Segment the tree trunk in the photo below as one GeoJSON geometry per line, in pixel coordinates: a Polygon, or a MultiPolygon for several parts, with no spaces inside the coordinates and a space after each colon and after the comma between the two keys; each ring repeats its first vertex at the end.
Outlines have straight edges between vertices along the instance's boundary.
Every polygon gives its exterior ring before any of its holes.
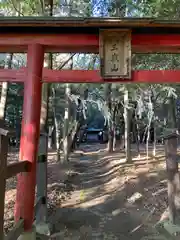
{"type": "Polygon", "coordinates": [[[78,122],[76,122],[73,128],[70,133],[68,139],[69,137],[68,142],[68,148],[69,146],[68,152],[70,152],[75,149],[75,148],[74,144],[75,146],[76,137],[80,129],[80,123],[78,122]]]}
{"type": "Polygon", "coordinates": [[[148,108],[148,118],[147,131],[146,146],[146,151],[147,165],[149,162],[149,145],[150,135],[150,131],[152,127],[152,122],[154,118],[154,95],[152,91],[150,92],[149,93],[149,101],[148,105],[149,103],[148,108]]]}
{"type": "MultiPolygon", "coordinates": [[[[54,143],[53,145],[54,142],[54,140],[53,137],[54,139],[53,133],[54,129],[55,125],[54,127],[55,124],[51,126],[49,126],[48,137],[48,148],[51,149],[55,149],[54,147],[54,143]]],[[[54,115],[54,110],[53,113],[54,115]]]]}
{"type": "Polygon", "coordinates": [[[40,125],[40,130],[41,132],[45,132],[48,133],[47,118],[48,120],[48,109],[49,95],[50,85],[48,84],[43,84],[42,91],[42,97],[41,110],[40,125]]]}
{"type": "Polygon", "coordinates": [[[111,84],[109,83],[107,84],[105,84],[105,95],[106,103],[105,103],[108,109],[108,115],[109,113],[108,120],[109,120],[108,123],[108,138],[107,151],[110,152],[108,153],[113,152],[113,125],[111,116],[112,110],[111,93],[112,93],[111,84]]]}
{"type": "Polygon", "coordinates": [[[56,135],[55,140],[56,138],[56,147],[57,157],[57,161],[60,161],[61,155],[60,157],[61,147],[61,132],[59,120],[58,121],[56,114],[54,117],[55,129],[57,130],[55,131],[56,135]]]}
{"type": "Polygon", "coordinates": [[[65,95],[66,103],[64,117],[64,138],[63,142],[64,156],[64,161],[66,162],[68,161],[69,151],[69,138],[68,133],[69,127],[70,109],[69,110],[70,101],[69,97],[71,93],[71,89],[69,84],[66,84],[65,95]]]}
{"type": "MultiPolygon", "coordinates": [[[[64,160],[65,162],[69,161],[68,156],[69,158],[69,138],[68,133],[69,129],[70,113],[70,99],[71,89],[70,84],[66,84],[65,93],[65,101],[66,101],[65,105],[64,122],[64,129],[63,144],[64,160]]],[[[72,71],[73,67],[73,57],[69,58],[70,63],[70,67],[69,67],[72,71]]]]}
{"type": "MultiPolygon", "coordinates": [[[[1,92],[0,107],[0,120],[4,121],[5,120],[6,108],[7,103],[8,89],[8,82],[3,82],[2,85],[1,92]]],[[[11,69],[12,65],[13,54],[11,53],[9,54],[7,54],[5,63],[4,68],[7,69],[11,69]]]]}
{"type": "Polygon", "coordinates": [[[174,98],[172,97],[169,98],[168,114],[168,127],[171,128],[177,128],[176,113],[176,102],[174,98]]]}
{"type": "Polygon", "coordinates": [[[157,139],[156,126],[156,117],[154,114],[153,127],[154,134],[153,143],[153,155],[155,158],[156,154],[156,149],[157,139]]]}
{"type": "MultiPolygon", "coordinates": [[[[61,125],[58,118],[57,119],[57,114],[56,91],[55,87],[53,85],[52,89],[53,101],[53,109],[54,125],[56,126],[50,129],[49,130],[49,134],[50,138],[49,142],[48,146],[49,145],[51,149],[55,146],[57,153],[57,160],[60,160],[60,156],[61,142],[61,136],[62,138],[61,129],[61,125]]],[[[72,61],[72,59],[75,54],[71,54],[69,58],[65,61],[63,63],[59,68],[59,70],[63,68],[71,59],[72,61]]]]}
{"type": "Polygon", "coordinates": [[[166,162],[166,166],[168,181],[168,195],[169,213],[169,217],[172,222],[175,223],[175,219],[177,216],[175,200],[176,195],[179,193],[180,185],[180,181],[178,169],[177,152],[177,136],[170,135],[165,138],[165,144],[166,162]]]}
{"type": "MultiPolygon", "coordinates": [[[[56,114],[57,112],[56,107],[57,109],[56,102],[56,90],[54,86],[52,87],[53,103],[53,108],[54,126],[49,127],[49,137],[50,137],[48,145],[50,149],[56,148],[57,152],[57,159],[61,160],[60,159],[60,154],[61,142],[60,144],[62,134],[61,133],[61,124],[60,124],[56,114]]],[[[71,59],[72,59],[75,54],[71,54],[69,58],[65,61],[63,63],[59,68],[60,71],[71,59]]]]}
{"type": "Polygon", "coordinates": [[[156,126],[156,112],[155,105],[157,100],[157,96],[155,101],[155,94],[153,90],[152,92],[152,98],[151,96],[152,108],[153,116],[152,116],[153,132],[153,155],[155,158],[156,154],[156,145],[157,141],[156,126]]]}
{"type": "Polygon", "coordinates": [[[113,137],[113,151],[117,150],[116,149],[116,145],[117,141],[116,136],[116,132],[114,130],[113,137]]]}
{"type": "Polygon", "coordinates": [[[147,128],[147,132],[146,145],[146,156],[147,162],[148,164],[149,154],[149,145],[150,133],[150,129],[151,123],[150,123],[147,128]]]}
{"type": "Polygon", "coordinates": [[[140,138],[139,129],[138,120],[136,114],[137,113],[135,113],[133,121],[133,133],[136,143],[137,148],[138,156],[140,156],[140,138]]]}
{"type": "Polygon", "coordinates": [[[83,101],[86,101],[88,97],[88,92],[89,94],[88,88],[84,89],[82,95],[80,92],[80,95],[83,100],[81,100],[79,99],[77,108],[76,109],[75,119],[76,119],[76,126],[72,132],[72,136],[70,136],[71,141],[70,145],[70,149],[71,151],[75,150],[75,149],[77,145],[78,147],[81,142],[84,135],[84,133],[86,129],[84,120],[86,119],[86,108],[84,106],[83,101]],[[79,138],[78,144],[77,142],[77,138],[79,138]],[[81,128],[84,127],[84,130],[81,128]]]}
{"type": "Polygon", "coordinates": [[[54,87],[52,87],[53,103],[53,115],[54,119],[55,131],[55,137],[56,147],[57,157],[57,161],[60,161],[60,157],[61,141],[61,134],[60,123],[57,117],[56,107],[57,109],[56,103],[57,105],[56,100],[56,91],[54,87]]]}
{"type": "Polygon", "coordinates": [[[130,163],[132,162],[131,153],[131,145],[130,140],[131,142],[130,133],[130,112],[128,106],[129,108],[129,100],[128,91],[129,90],[125,89],[124,94],[124,114],[125,130],[125,146],[126,156],[126,160],[129,164],[130,163]]]}
{"type": "Polygon", "coordinates": [[[117,104],[114,108],[112,116],[112,123],[113,137],[113,151],[115,151],[116,147],[116,118],[117,108],[117,104]]]}
{"type": "Polygon", "coordinates": [[[20,116],[19,111],[20,113],[19,105],[16,104],[15,107],[15,122],[16,136],[16,147],[20,146],[19,145],[19,142],[21,129],[21,125],[20,116]]]}
{"type": "Polygon", "coordinates": [[[108,139],[108,147],[107,148],[109,153],[113,152],[113,144],[114,134],[112,121],[110,120],[109,126],[108,139]]]}

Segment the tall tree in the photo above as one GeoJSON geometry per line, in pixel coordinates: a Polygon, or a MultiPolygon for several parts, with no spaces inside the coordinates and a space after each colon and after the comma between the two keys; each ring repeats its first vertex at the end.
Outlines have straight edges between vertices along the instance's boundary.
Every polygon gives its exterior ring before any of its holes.
{"type": "Polygon", "coordinates": [[[126,159],[126,160],[128,163],[132,161],[131,154],[131,142],[130,125],[130,118],[129,101],[129,93],[127,88],[125,86],[124,93],[124,114],[125,130],[124,136],[125,142],[126,159]]]}
{"type": "Polygon", "coordinates": [[[112,86],[109,82],[108,84],[105,84],[105,103],[107,107],[108,111],[108,143],[107,148],[108,152],[112,152],[113,150],[113,141],[114,135],[113,137],[114,133],[113,125],[112,112],[112,103],[111,99],[112,95],[112,86]]]}
{"type": "Polygon", "coordinates": [[[68,161],[69,151],[69,129],[70,113],[70,101],[71,89],[69,84],[67,82],[65,89],[65,105],[64,122],[64,138],[63,142],[64,154],[64,161],[66,162],[68,161]]]}
{"type": "MultiPolygon", "coordinates": [[[[0,120],[5,120],[6,108],[7,104],[8,88],[8,82],[3,82],[2,84],[1,91],[0,106],[0,120]]],[[[6,59],[5,61],[4,68],[10,69],[12,66],[13,55],[14,54],[10,53],[6,55],[6,59]]]]}

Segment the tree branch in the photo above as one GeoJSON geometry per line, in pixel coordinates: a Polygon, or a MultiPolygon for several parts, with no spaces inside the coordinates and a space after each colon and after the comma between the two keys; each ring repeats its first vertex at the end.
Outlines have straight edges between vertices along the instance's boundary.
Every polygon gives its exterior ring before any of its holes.
{"type": "Polygon", "coordinates": [[[20,16],[24,16],[24,15],[15,5],[14,0],[9,0],[10,4],[12,4],[12,5],[14,9],[20,16]]]}
{"type": "Polygon", "coordinates": [[[61,70],[73,57],[77,54],[75,53],[71,55],[59,68],[58,66],[58,70],[61,70]]]}
{"type": "Polygon", "coordinates": [[[43,0],[39,0],[40,2],[42,15],[44,15],[45,10],[44,7],[44,1],[43,0]]]}

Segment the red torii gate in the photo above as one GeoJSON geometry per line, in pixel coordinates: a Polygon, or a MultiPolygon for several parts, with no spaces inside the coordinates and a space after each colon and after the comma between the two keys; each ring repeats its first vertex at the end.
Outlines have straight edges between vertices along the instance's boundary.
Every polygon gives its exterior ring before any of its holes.
{"type": "Polygon", "coordinates": [[[1,18],[0,22],[1,31],[0,36],[0,52],[27,52],[27,67],[16,70],[0,69],[0,81],[17,82],[24,82],[24,99],[22,129],[20,147],[20,161],[25,160],[31,162],[31,171],[25,174],[18,174],[17,196],[15,214],[16,221],[23,217],[26,232],[31,231],[33,220],[36,177],[36,161],[37,157],[40,119],[41,95],[42,83],[52,82],[56,83],[65,82],[80,83],[78,82],[101,83],[114,81],[119,82],[133,82],[137,83],[144,82],[158,83],[171,82],[180,82],[180,70],[167,70],[161,71],[157,70],[147,71],[144,70],[132,72],[132,78],[129,80],[125,79],[105,80],[101,77],[99,71],[89,70],[63,70],[59,71],[55,70],[43,69],[44,55],[45,52],[94,53],[99,53],[99,29],[104,28],[122,28],[131,29],[132,33],[132,53],[151,53],[155,52],[176,53],[180,52],[180,22],[159,21],[154,19],[96,19],[98,18],[90,19],[49,18],[45,19],[41,18],[1,18]]]}

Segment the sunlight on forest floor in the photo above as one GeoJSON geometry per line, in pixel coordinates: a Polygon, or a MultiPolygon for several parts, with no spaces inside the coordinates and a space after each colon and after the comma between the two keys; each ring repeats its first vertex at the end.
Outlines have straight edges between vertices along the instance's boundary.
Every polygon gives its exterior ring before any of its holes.
{"type": "MultiPolygon", "coordinates": [[[[152,234],[152,228],[160,218],[167,206],[166,191],[165,163],[163,147],[158,148],[157,157],[149,157],[147,165],[147,158],[142,150],[141,158],[137,158],[137,154],[135,153],[132,164],[125,164],[125,154],[116,152],[108,154],[102,150],[104,146],[101,146],[101,151],[95,151],[92,146],[93,151],[85,150],[82,155],[82,151],[77,151],[76,154],[80,154],[80,158],[73,160],[75,161],[74,168],[79,173],[75,180],[76,184],[75,189],[70,199],[62,204],[63,207],[77,209],[83,209],[86,211],[91,211],[101,219],[105,218],[103,226],[99,227],[97,226],[99,232],[113,233],[114,237],[117,237],[117,239],[139,239],[147,235],[152,234]],[[87,160],[89,156],[89,161],[87,160]]],[[[105,238],[96,238],[100,240],[105,238]]],[[[108,238],[111,239],[116,239],[116,238],[108,238]]]]}
{"type": "MultiPolygon", "coordinates": [[[[54,224],[52,240],[61,232],[61,237],[56,239],[65,239],[65,229],[69,228],[69,233],[78,236],[82,236],[82,231],[91,235],[90,239],[132,239],[138,240],[145,237],[157,235],[154,226],[160,219],[167,207],[167,195],[165,163],[164,151],[162,146],[159,146],[156,157],[150,156],[147,161],[145,149],[141,146],[141,155],[139,159],[136,150],[132,150],[133,161],[129,164],[125,162],[125,153],[116,151],[110,154],[105,151],[105,145],[95,145],[88,146],[83,145],[70,156],[70,164],[61,164],[55,160],[56,153],[51,151],[49,155],[48,172],[48,205],[50,206],[49,213],[52,219],[58,218],[54,224]],[[70,171],[72,176],[68,177],[70,171]],[[70,185],[65,182],[68,180],[70,185]],[[72,214],[68,213],[72,210],[72,214]]],[[[6,232],[10,229],[13,223],[13,211],[16,191],[15,189],[16,179],[11,182],[7,182],[5,220],[6,232]]],[[[70,237],[66,239],[80,239],[70,237]]],[[[9,157],[12,159],[12,153],[9,157]]]]}

